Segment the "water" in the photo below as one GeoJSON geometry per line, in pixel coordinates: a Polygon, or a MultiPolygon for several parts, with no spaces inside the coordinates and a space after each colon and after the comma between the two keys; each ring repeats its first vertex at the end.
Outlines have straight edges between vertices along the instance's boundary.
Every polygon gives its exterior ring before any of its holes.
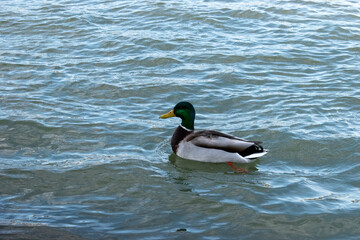
{"type": "Polygon", "coordinates": [[[235,239],[359,239],[360,211],[360,147],[360,69],[360,5],[356,0],[264,1],[111,1],[45,1],[3,0],[0,15],[0,238],[5,239],[235,239]],[[183,160],[172,155],[169,140],[180,119],[159,119],[160,115],[168,111],[182,99],[193,103],[197,111],[196,128],[218,130],[248,139],[261,140],[270,153],[253,164],[241,166],[250,170],[248,174],[235,173],[227,164],[209,164],[183,160]]]}

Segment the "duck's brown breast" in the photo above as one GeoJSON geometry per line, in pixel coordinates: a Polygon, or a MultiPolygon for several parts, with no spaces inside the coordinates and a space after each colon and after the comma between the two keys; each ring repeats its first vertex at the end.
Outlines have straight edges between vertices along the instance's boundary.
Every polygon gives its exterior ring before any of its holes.
{"type": "Polygon", "coordinates": [[[171,146],[174,153],[176,153],[178,148],[179,143],[187,136],[193,132],[192,130],[188,130],[181,126],[178,126],[173,135],[171,141],[171,146]]]}

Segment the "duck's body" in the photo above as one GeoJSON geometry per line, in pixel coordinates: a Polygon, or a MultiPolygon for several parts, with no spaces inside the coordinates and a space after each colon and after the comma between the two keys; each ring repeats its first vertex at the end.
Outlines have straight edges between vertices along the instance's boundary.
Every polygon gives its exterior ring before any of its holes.
{"type": "Polygon", "coordinates": [[[176,105],[174,109],[168,113],[161,116],[161,118],[167,118],[176,116],[182,118],[182,123],[175,131],[171,140],[172,151],[179,157],[192,160],[217,163],[223,162],[244,163],[248,163],[257,158],[266,154],[267,152],[260,144],[260,142],[247,141],[234,136],[211,130],[194,131],[195,110],[191,104],[187,102],[181,102],[176,105]]]}

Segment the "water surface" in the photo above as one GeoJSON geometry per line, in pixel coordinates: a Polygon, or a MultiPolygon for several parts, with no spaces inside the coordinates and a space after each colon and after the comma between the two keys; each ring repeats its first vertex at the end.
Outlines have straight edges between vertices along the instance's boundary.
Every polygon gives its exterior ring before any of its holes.
{"type": "Polygon", "coordinates": [[[4,0],[0,12],[0,238],[57,239],[298,239],[358,239],[360,220],[360,147],[360,81],[360,4],[356,1],[345,0],[277,1],[103,1],[12,1],[4,0]],[[172,155],[169,140],[180,119],[160,120],[159,116],[168,111],[180,100],[192,101],[197,111],[196,128],[218,130],[244,138],[263,141],[270,154],[249,165],[240,166],[249,169],[249,174],[236,173],[225,164],[207,164],[180,159],[172,155]]]}

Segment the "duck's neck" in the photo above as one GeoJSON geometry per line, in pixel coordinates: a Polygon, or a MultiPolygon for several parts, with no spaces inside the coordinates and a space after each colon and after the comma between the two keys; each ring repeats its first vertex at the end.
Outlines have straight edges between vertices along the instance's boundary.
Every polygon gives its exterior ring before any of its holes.
{"type": "Polygon", "coordinates": [[[176,153],[178,148],[178,144],[188,135],[194,131],[192,130],[187,128],[181,125],[179,125],[175,131],[172,137],[171,142],[171,146],[174,153],[176,153]]]}
{"type": "Polygon", "coordinates": [[[188,117],[184,118],[182,118],[182,121],[180,126],[182,126],[189,130],[193,131],[194,129],[194,118],[188,117]]]}

